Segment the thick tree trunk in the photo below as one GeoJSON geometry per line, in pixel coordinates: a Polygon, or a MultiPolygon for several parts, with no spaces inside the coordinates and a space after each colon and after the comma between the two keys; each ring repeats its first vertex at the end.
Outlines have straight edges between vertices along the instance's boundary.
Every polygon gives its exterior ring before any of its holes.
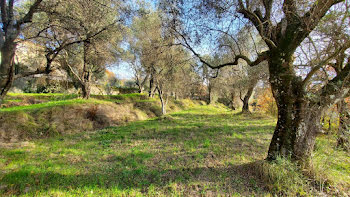
{"type": "Polygon", "coordinates": [[[321,130],[320,122],[322,111],[321,107],[317,104],[312,104],[308,102],[301,86],[302,84],[300,79],[295,74],[292,65],[292,59],[285,59],[278,57],[269,62],[270,80],[271,85],[274,97],[276,101],[278,109],[278,121],[270,145],[267,158],[269,160],[273,160],[279,157],[284,157],[299,161],[300,164],[309,165],[309,163],[314,146],[317,133],[321,130]]]}
{"type": "Polygon", "coordinates": [[[14,80],[14,74],[15,68],[14,63],[14,59],[16,47],[16,44],[10,43],[5,42],[2,48],[1,49],[1,54],[0,75],[0,104],[2,104],[5,97],[7,93],[11,87],[14,80]]]}
{"type": "Polygon", "coordinates": [[[350,115],[348,111],[347,104],[344,99],[337,105],[339,116],[339,126],[337,136],[337,147],[341,148],[347,151],[350,151],[350,130],[349,126],[350,120],[350,115]]]}
{"type": "Polygon", "coordinates": [[[216,103],[218,99],[217,97],[217,93],[214,88],[212,84],[212,82],[210,82],[208,86],[208,104],[214,104],[216,103]]]}
{"type": "Polygon", "coordinates": [[[81,84],[82,93],[82,97],[85,99],[89,99],[90,97],[91,91],[91,87],[89,83],[90,82],[86,82],[81,84]]]}
{"type": "Polygon", "coordinates": [[[242,111],[242,113],[250,113],[249,106],[249,101],[253,93],[256,83],[255,83],[251,86],[250,86],[242,102],[243,102],[242,111]]]}
{"type": "Polygon", "coordinates": [[[91,73],[88,71],[87,71],[83,73],[83,79],[81,80],[84,80],[80,82],[81,84],[82,93],[82,97],[85,99],[89,99],[90,98],[91,88],[91,73]]]}

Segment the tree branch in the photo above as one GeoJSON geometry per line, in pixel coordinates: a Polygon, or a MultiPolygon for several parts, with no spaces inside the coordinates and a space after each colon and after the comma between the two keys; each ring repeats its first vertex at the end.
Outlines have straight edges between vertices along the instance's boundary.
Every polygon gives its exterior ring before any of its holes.
{"type": "Polygon", "coordinates": [[[28,13],[21,19],[17,22],[17,28],[18,28],[23,24],[27,23],[32,22],[32,19],[35,12],[37,12],[37,9],[43,0],[36,0],[33,4],[29,9],[28,13]]]}
{"type": "MultiPolygon", "coordinates": [[[[270,32],[270,28],[269,18],[262,18],[261,10],[257,9],[253,12],[248,9],[250,8],[245,8],[243,5],[243,4],[242,0],[239,0],[239,8],[238,12],[242,14],[243,14],[244,17],[250,21],[251,21],[258,31],[263,40],[264,40],[269,47],[271,50],[271,48],[275,48],[277,47],[275,43],[269,38],[268,32],[270,32]]],[[[268,6],[270,2],[266,2],[268,6]]],[[[268,8],[264,8],[266,9],[270,9],[269,6],[268,8]]]]}
{"type": "Polygon", "coordinates": [[[228,66],[238,65],[239,58],[240,59],[242,59],[246,61],[248,65],[252,67],[255,66],[268,59],[268,51],[263,52],[259,54],[258,53],[258,57],[255,61],[251,61],[247,56],[241,55],[236,55],[233,62],[229,62],[227,63],[221,64],[214,66],[205,60],[192,48],[183,34],[181,34],[175,30],[180,36],[184,42],[183,46],[190,50],[202,63],[213,69],[219,69],[228,66]]]}
{"type": "Polygon", "coordinates": [[[344,46],[339,48],[333,53],[327,57],[327,58],[320,62],[314,67],[311,70],[307,75],[303,82],[302,83],[302,87],[305,88],[307,88],[306,87],[310,81],[310,80],[317,71],[324,66],[329,63],[329,61],[333,59],[337,56],[343,51],[344,51],[349,48],[350,48],[350,42],[349,42],[344,46]]]}
{"type": "MultiPolygon", "coordinates": [[[[39,68],[35,71],[22,73],[20,74],[15,75],[14,78],[15,80],[21,78],[30,76],[38,74],[50,74],[48,73],[47,72],[46,67],[42,67],[44,68],[39,68]]],[[[50,72],[54,71],[55,70],[50,70],[50,72]]]]}
{"type": "MultiPolygon", "coordinates": [[[[344,0],[318,0],[320,1],[316,1],[309,11],[304,14],[305,15],[301,17],[297,19],[296,19],[300,25],[293,25],[296,23],[289,25],[290,24],[288,21],[288,29],[290,29],[286,31],[295,32],[296,34],[296,38],[292,41],[294,42],[294,46],[298,46],[309,34],[316,27],[319,22],[327,12],[332,6],[341,2],[346,1],[344,0]],[[298,30],[301,26],[302,30],[302,31],[298,30]]],[[[291,38],[286,38],[289,39],[291,38]]]]}
{"type": "Polygon", "coordinates": [[[5,33],[7,31],[8,19],[7,13],[7,9],[6,0],[0,0],[1,14],[2,21],[3,27],[2,27],[5,33]]]}

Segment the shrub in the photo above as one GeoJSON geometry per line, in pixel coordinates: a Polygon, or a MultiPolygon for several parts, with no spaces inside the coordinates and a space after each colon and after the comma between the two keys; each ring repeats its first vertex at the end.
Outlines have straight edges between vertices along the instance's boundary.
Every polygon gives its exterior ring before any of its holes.
{"type": "Polygon", "coordinates": [[[267,88],[269,89],[265,89],[265,90],[257,99],[257,106],[259,110],[264,112],[265,113],[273,116],[276,117],[278,113],[278,111],[276,103],[272,94],[271,88],[267,88]]]}

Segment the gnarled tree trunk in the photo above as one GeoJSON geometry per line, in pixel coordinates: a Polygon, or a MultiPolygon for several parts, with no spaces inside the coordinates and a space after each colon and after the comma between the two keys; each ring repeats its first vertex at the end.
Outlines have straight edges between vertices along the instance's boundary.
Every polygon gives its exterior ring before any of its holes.
{"type": "Polygon", "coordinates": [[[322,109],[318,103],[312,103],[305,98],[305,94],[302,87],[302,82],[295,74],[292,65],[291,59],[287,60],[279,57],[278,58],[274,58],[269,62],[270,76],[270,81],[274,97],[276,101],[278,109],[278,120],[269,149],[267,160],[275,160],[278,156],[285,157],[289,157],[300,162],[302,164],[308,165],[310,160],[312,151],[314,147],[316,135],[320,131],[321,127],[320,121],[322,113],[322,109]]]}
{"type": "Polygon", "coordinates": [[[339,116],[339,126],[337,136],[337,147],[341,148],[347,151],[350,151],[350,130],[349,126],[350,120],[350,115],[348,110],[347,103],[343,100],[337,105],[339,116]]]}
{"type": "Polygon", "coordinates": [[[81,84],[82,93],[82,97],[85,99],[89,99],[91,95],[90,96],[91,92],[91,87],[89,83],[90,82],[86,82],[81,84]]]}
{"type": "Polygon", "coordinates": [[[249,101],[253,93],[256,83],[255,81],[254,83],[252,83],[250,87],[249,87],[247,92],[242,101],[243,103],[242,109],[242,113],[250,113],[249,106],[249,101]]]}

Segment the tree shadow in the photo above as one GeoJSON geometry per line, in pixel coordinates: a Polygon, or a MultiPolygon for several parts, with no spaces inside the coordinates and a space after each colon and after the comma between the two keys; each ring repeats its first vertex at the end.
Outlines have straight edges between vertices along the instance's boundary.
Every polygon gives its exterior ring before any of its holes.
{"type": "Polygon", "coordinates": [[[220,166],[214,167],[176,168],[178,169],[153,169],[145,168],[123,169],[115,168],[114,170],[103,173],[90,172],[81,174],[63,174],[51,171],[43,172],[31,172],[25,169],[5,174],[1,182],[3,188],[1,193],[5,195],[33,195],[54,190],[64,192],[68,192],[76,190],[84,190],[89,191],[97,188],[101,191],[126,190],[134,189],[144,194],[147,194],[151,186],[163,189],[164,194],[170,194],[173,192],[169,187],[169,183],[177,183],[178,187],[181,187],[182,193],[187,196],[197,195],[201,193],[209,193],[215,195],[231,194],[250,195],[254,194],[259,195],[269,193],[259,170],[262,161],[248,163],[239,165],[232,165],[225,167],[220,166]]]}
{"type": "MultiPolygon", "coordinates": [[[[53,190],[68,192],[75,190],[93,190],[97,188],[101,191],[127,190],[134,189],[144,194],[148,193],[151,187],[156,187],[165,195],[178,192],[168,186],[175,183],[182,195],[193,196],[208,192],[212,195],[224,195],[237,193],[243,195],[258,195],[267,193],[265,183],[259,170],[266,153],[273,126],[269,125],[260,126],[253,124],[254,120],[244,125],[226,124],[228,115],[224,114],[211,115],[195,114],[180,114],[171,115],[172,119],[140,121],[134,122],[124,126],[111,127],[89,134],[77,134],[65,137],[59,142],[52,140],[57,143],[63,143],[57,150],[46,149],[40,154],[25,152],[23,158],[32,158],[28,163],[3,173],[0,177],[0,194],[11,195],[19,195],[23,194],[32,195],[53,190]],[[55,170],[56,165],[61,169],[72,167],[78,169],[70,171],[55,170]],[[73,154],[62,153],[65,149],[69,149],[73,154]],[[47,156],[58,153],[53,159],[47,156]],[[145,148],[146,144],[150,148],[145,148]]],[[[46,140],[39,141],[50,146],[50,142],[46,140]]],[[[20,160],[20,158],[11,157],[15,160],[20,160]]]]}

